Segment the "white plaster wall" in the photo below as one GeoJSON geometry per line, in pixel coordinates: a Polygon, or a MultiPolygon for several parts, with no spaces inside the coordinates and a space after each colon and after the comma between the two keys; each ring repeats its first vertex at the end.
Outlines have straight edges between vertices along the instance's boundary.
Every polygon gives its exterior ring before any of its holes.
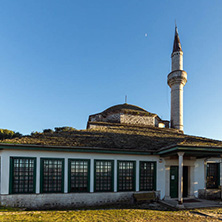
{"type": "MultiPolygon", "coordinates": [[[[205,189],[206,187],[206,163],[221,163],[222,161],[220,158],[209,158],[207,159],[197,159],[195,163],[194,176],[194,193],[197,198],[198,194],[198,190],[201,189],[205,189]]],[[[220,184],[222,184],[222,173],[220,170],[220,184]]],[[[221,169],[222,168],[222,164],[220,164],[221,169]]]]}
{"type": "MultiPolygon", "coordinates": [[[[1,194],[9,194],[9,173],[10,157],[12,156],[17,157],[15,156],[28,157],[37,157],[37,163],[36,186],[36,193],[40,193],[40,158],[65,158],[64,171],[68,172],[68,158],[91,159],[91,175],[90,192],[93,192],[94,186],[93,180],[94,176],[94,159],[107,159],[114,160],[115,165],[114,172],[114,190],[116,193],[117,187],[117,172],[116,168],[117,164],[117,160],[127,160],[136,161],[136,173],[137,171],[136,178],[136,191],[139,191],[139,161],[155,161],[157,164],[157,190],[161,191],[160,197],[163,198],[165,194],[165,178],[164,161],[161,163],[159,163],[159,156],[149,155],[136,155],[114,154],[85,153],[67,152],[45,151],[37,151],[29,150],[31,151],[19,150],[3,150],[0,152],[1,158],[1,167],[2,171],[1,176],[1,194]]],[[[68,191],[68,176],[65,172],[64,188],[64,192],[67,193],[68,191]]]]}
{"type": "Polygon", "coordinates": [[[198,190],[200,189],[204,189],[205,187],[205,180],[204,163],[204,159],[198,159],[195,161],[194,174],[194,193],[195,197],[198,197],[198,190]]]}

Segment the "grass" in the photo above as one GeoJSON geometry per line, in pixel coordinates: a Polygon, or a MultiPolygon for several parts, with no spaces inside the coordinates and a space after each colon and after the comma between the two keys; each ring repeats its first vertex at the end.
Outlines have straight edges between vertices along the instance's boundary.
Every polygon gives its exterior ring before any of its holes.
{"type": "Polygon", "coordinates": [[[93,222],[122,222],[129,221],[133,222],[148,221],[185,221],[219,221],[221,220],[220,216],[222,216],[222,209],[215,208],[217,209],[207,209],[184,211],[162,211],[143,209],[111,209],[89,210],[61,211],[18,211],[0,212],[0,221],[50,221],[62,221],[93,222]]]}

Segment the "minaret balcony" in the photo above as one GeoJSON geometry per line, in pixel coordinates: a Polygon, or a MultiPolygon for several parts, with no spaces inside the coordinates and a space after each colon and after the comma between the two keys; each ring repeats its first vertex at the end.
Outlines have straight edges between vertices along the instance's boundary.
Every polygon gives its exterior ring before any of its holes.
{"type": "Polygon", "coordinates": [[[183,70],[176,70],[172,71],[172,72],[168,74],[167,81],[167,82],[170,87],[175,84],[182,84],[184,86],[186,84],[187,80],[187,73],[183,70]]]}

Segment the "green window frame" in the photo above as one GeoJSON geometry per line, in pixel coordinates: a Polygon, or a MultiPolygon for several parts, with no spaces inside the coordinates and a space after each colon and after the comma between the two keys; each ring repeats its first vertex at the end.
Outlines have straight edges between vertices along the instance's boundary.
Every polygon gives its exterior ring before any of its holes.
{"type": "Polygon", "coordinates": [[[117,161],[117,190],[122,192],[123,191],[135,191],[136,177],[136,161],[117,161]]]}
{"type": "Polygon", "coordinates": [[[62,158],[40,158],[40,192],[43,193],[63,193],[64,191],[64,159],[62,158]]]}
{"type": "Polygon", "coordinates": [[[114,190],[114,160],[94,160],[94,192],[113,192],[114,190]]]}
{"type": "Polygon", "coordinates": [[[156,162],[146,161],[140,161],[139,166],[139,177],[140,191],[155,191],[156,189],[156,162]]]}
{"type": "Polygon", "coordinates": [[[207,163],[207,169],[206,188],[209,189],[214,189],[219,188],[220,184],[220,163],[207,163]]]}
{"type": "Polygon", "coordinates": [[[36,158],[28,157],[10,157],[10,164],[9,193],[12,194],[26,194],[35,193],[36,191],[36,158]]]}
{"type": "Polygon", "coordinates": [[[90,192],[90,160],[88,159],[69,159],[68,162],[68,192],[90,192]]]}

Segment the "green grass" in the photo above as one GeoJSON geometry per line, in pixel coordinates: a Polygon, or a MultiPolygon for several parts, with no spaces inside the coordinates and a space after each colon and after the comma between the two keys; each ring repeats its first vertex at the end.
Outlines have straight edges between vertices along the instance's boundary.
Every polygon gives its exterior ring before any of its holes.
{"type": "Polygon", "coordinates": [[[108,209],[104,210],[89,210],[67,211],[22,211],[4,212],[0,212],[0,221],[59,221],[63,221],[92,222],[111,222],[131,221],[129,222],[140,221],[186,221],[220,221],[216,218],[221,215],[222,211],[221,209],[216,209],[198,210],[198,212],[206,212],[211,213],[211,216],[207,216],[199,215],[190,211],[158,211],[154,210],[134,209],[108,209]]]}

